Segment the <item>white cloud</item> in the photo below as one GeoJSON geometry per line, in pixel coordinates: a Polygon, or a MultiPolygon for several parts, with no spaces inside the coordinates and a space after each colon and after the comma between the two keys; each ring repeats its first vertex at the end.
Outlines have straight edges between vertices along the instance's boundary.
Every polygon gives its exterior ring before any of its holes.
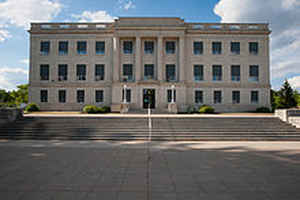
{"type": "Polygon", "coordinates": [[[300,76],[295,76],[295,77],[288,79],[288,81],[291,85],[294,89],[295,88],[300,89],[300,76]]]}
{"type": "Polygon", "coordinates": [[[22,63],[28,65],[29,65],[29,59],[24,59],[19,61],[21,62],[19,63],[22,63]]]}
{"type": "MultiPolygon", "coordinates": [[[[271,38],[271,71],[272,79],[282,80],[288,76],[290,77],[300,73],[300,31],[299,27],[300,15],[300,0],[267,0],[263,1],[259,0],[220,0],[218,4],[214,7],[214,12],[221,17],[221,22],[240,22],[244,23],[251,22],[259,22],[257,23],[269,22],[272,31],[271,38]]],[[[276,88],[282,83],[274,81],[272,86],[276,88]]]]}
{"type": "Polygon", "coordinates": [[[123,9],[127,11],[127,10],[136,8],[136,6],[133,0],[119,0],[118,3],[120,9],[123,9]]]}
{"type": "Polygon", "coordinates": [[[11,37],[10,33],[6,30],[4,29],[0,29],[0,43],[3,42],[7,39],[11,37]]]}
{"type": "Polygon", "coordinates": [[[12,90],[16,89],[16,86],[22,84],[24,84],[28,82],[28,70],[21,68],[2,67],[1,69],[0,67],[0,89],[12,90]]]}
{"type": "Polygon", "coordinates": [[[76,19],[80,22],[113,22],[115,18],[108,14],[106,11],[101,10],[99,11],[94,12],[88,11],[84,11],[82,14],[78,15],[73,14],[72,17],[76,19]]]}

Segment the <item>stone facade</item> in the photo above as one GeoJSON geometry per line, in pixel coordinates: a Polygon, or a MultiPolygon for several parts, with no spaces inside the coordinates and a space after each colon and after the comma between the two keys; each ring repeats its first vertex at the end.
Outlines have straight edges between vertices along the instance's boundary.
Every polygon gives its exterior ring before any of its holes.
{"type": "Polygon", "coordinates": [[[154,108],[158,111],[168,111],[168,89],[176,90],[176,103],[179,111],[185,111],[189,107],[197,107],[203,104],[212,105],[218,112],[236,112],[253,110],[260,106],[270,107],[269,40],[270,31],[267,24],[188,23],[179,18],[120,18],[111,23],[31,23],[30,36],[30,74],[29,101],[39,104],[42,110],[79,110],[86,104],[105,105],[121,104],[124,85],[130,90],[130,110],[143,110],[145,98],[143,89],[154,89],[153,99],[155,99],[154,108]],[[96,81],[95,76],[95,64],[104,64],[104,80],[96,81]],[[221,81],[213,81],[212,65],[222,65],[221,81]],[[258,81],[249,81],[249,65],[258,65],[258,81]],[[58,75],[58,67],[61,63],[67,65],[67,80],[60,81],[58,75]],[[76,69],[78,64],[84,64],[86,68],[86,80],[78,80],[76,69]],[[175,80],[166,80],[166,67],[169,64],[175,65],[175,80]],[[194,65],[203,65],[203,80],[195,81],[194,72],[194,65]],[[231,65],[240,65],[240,76],[238,81],[232,81],[231,65]],[[127,76],[123,76],[124,64],[132,64],[133,81],[129,81],[127,76]],[[48,80],[41,80],[40,65],[49,65],[49,70],[48,80]],[[59,55],[59,41],[68,41],[68,52],[64,55],[59,55]],[[104,54],[96,54],[96,41],[102,41],[106,44],[104,54]],[[86,41],[86,54],[80,55],[77,51],[78,41],[86,41]],[[221,42],[221,53],[217,55],[212,53],[212,42],[221,42]],[[41,45],[42,41],[48,41],[50,46],[47,56],[41,53],[41,45]],[[144,77],[146,64],[153,64],[153,77],[144,77]],[[170,41],[175,41],[175,53],[166,53],[166,44],[170,41]],[[132,53],[124,53],[124,41],[132,41],[132,53]],[[253,55],[249,51],[249,42],[258,43],[257,54],[253,55]],[[202,42],[202,53],[195,55],[194,49],[194,42],[202,42]],[[146,53],[145,48],[145,41],[152,41],[154,46],[152,53],[146,53]],[[103,90],[103,101],[96,103],[95,90],[103,90]],[[60,103],[58,93],[61,89],[66,91],[66,99],[65,103],[60,103]],[[84,90],[84,102],[77,103],[77,90],[84,90]],[[195,90],[202,91],[202,102],[195,103],[195,90]],[[214,103],[214,91],[221,91],[221,103],[214,103]],[[240,53],[232,53],[232,42],[239,42],[240,53]],[[232,96],[232,91],[239,91],[239,103],[233,103],[232,96]],[[47,102],[41,102],[41,90],[47,90],[47,102]],[[258,96],[257,101],[251,103],[251,91],[257,91],[258,96]]]}

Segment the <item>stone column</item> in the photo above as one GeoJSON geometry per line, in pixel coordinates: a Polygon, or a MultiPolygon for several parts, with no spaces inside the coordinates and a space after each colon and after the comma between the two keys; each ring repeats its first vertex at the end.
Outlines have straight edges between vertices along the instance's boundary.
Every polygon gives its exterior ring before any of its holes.
{"type": "Polygon", "coordinates": [[[184,70],[185,64],[185,51],[184,53],[185,47],[185,40],[184,36],[180,36],[179,41],[179,71],[178,69],[179,73],[179,81],[184,81],[185,79],[185,68],[184,70]]]}
{"type": "Polygon", "coordinates": [[[136,43],[135,60],[135,77],[136,81],[140,81],[141,79],[141,73],[142,69],[141,62],[141,39],[140,37],[136,37],[136,43]]]}
{"type": "Polygon", "coordinates": [[[120,60],[119,62],[120,56],[120,38],[118,37],[114,37],[113,40],[113,71],[112,69],[113,73],[113,79],[114,83],[115,81],[119,81],[120,79],[120,60]]]}
{"type": "Polygon", "coordinates": [[[159,36],[157,42],[157,67],[156,65],[157,69],[157,78],[160,82],[161,81],[164,79],[163,76],[163,61],[162,63],[163,55],[163,37],[161,36],[159,36]]]}

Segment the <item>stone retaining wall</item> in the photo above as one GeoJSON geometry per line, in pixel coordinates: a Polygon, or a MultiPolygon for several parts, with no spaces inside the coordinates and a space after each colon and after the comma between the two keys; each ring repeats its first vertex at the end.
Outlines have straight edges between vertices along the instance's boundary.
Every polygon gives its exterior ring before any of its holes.
{"type": "Polygon", "coordinates": [[[297,127],[298,128],[300,128],[300,109],[279,109],[275,110],[275,116],[281,119],[281,120],[291,124],[297,127]]]}

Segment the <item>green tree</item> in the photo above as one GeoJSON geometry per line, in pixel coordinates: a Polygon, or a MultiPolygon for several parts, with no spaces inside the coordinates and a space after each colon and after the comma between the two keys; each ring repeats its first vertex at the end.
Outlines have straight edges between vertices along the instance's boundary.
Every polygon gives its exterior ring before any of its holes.
{"type": "Polygon", "coordinates": [[[11,95],[14,100],[14,103],[18,105],[20,105],[22,103],[28,103],[28,84],[23,84],[25,85],[18,85],[17,88],[18,88],[17,90],[12,92],[11,95]]]}
{"type": "MultiPolygon", "coordinates": [[[[278,101],[278,108],[290,108],[295,107],[297,106],[297,102],[294,93],[294,91],[287,80],[285,80],[285,81],[281,88],[277,93],[279,98],[277,101],[278,101]]],[[[276,99],[275,97],[275,101],[276,103],[276,99]]]]}

